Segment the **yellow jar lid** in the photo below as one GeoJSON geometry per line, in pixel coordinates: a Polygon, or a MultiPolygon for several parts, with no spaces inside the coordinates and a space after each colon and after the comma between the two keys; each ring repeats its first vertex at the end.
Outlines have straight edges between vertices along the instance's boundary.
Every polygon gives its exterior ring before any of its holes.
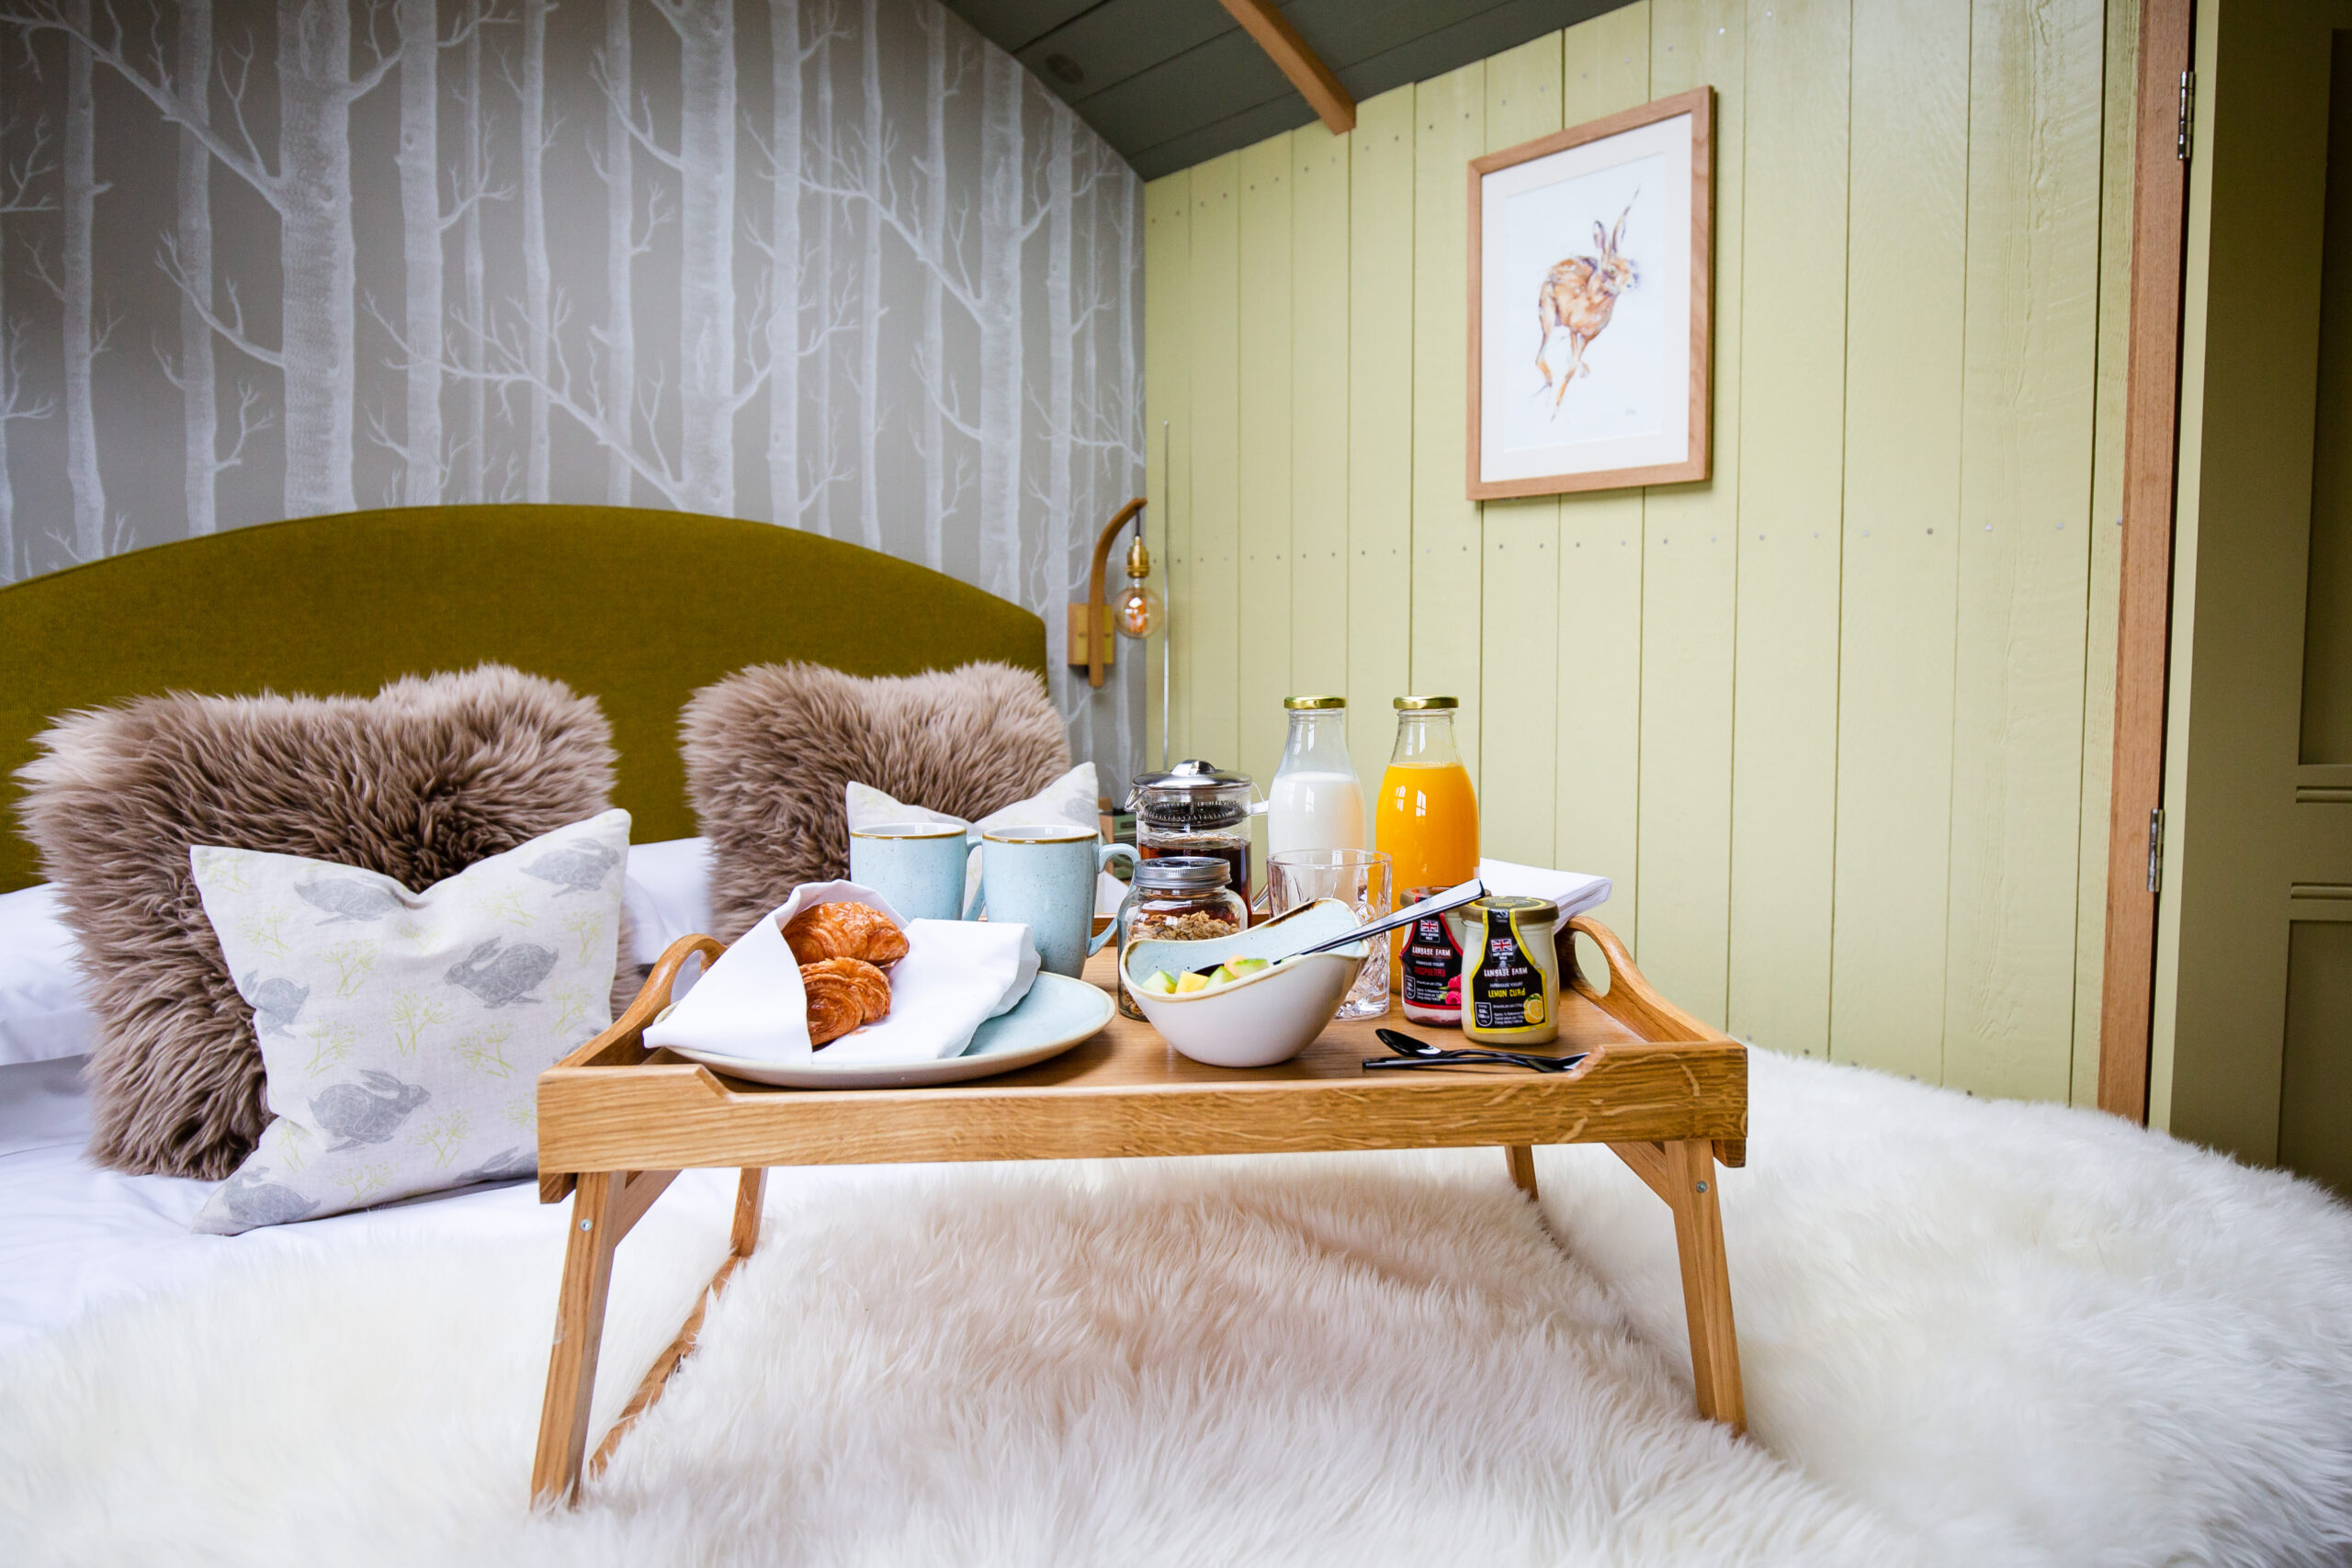
{"type": "Polygon", "coordinates": [[[1444,695],[1408,695],[1396,697],[1392,705],[1398,710],[1417,710],[1456,709],[1459,705],[1459,698],[1444,695]]]}
{"type": "Polygon", "coordinates": [[[1295,695],[1285,697],[1283,705],[1286,710],[1318,710],[1345,708],[1346,703],[1344,696],[1330,695],[1295,695]]]}
{"type": "Polygon", "coordinates": [[[1522,896],[1486,895],[1463,907],[1468,911],[1529,914],[1541,911],[1556,917],[1556,905],[1550,900],[1522,896]]]}

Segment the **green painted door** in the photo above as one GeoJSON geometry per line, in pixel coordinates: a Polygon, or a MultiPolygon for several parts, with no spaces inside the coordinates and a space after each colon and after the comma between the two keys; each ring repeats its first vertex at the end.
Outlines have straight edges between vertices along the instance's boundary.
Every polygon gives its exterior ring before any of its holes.
{"type": "Polygon", "coordinates": [[[2167,829],[2151,1116],[2177,1133],[2311,1175],[2352,1195],[2352,4],[2211,0],[2200,8],[2185,320],[2181,497],[2165,799],[2167,829]]]}

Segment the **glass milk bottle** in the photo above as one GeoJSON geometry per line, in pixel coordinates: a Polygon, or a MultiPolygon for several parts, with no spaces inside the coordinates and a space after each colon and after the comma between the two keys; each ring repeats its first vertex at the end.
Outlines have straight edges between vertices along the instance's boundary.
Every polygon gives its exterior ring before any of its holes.
{"type": "Polygon", "coordinates": [[[1284,753],[1270,784],[1267,810],[1268,853],[1297,850],[1362,849],[1364,845],[1365,821],[1362,791],[1344,741],[1345,698],[1337,696],[1294,696],[1284,699],[1289,727],[1284,753]]]}

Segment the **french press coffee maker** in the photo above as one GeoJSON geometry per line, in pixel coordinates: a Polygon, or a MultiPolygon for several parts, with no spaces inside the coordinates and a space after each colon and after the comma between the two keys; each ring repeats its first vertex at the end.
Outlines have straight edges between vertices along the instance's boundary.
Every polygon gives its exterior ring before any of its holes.
{"type": "Polygon", "coordinates": [[[1228,867],[1227,886],[1248,900],[1252,888],[1249,818],[1253,814],[1253,782],[1248,775],[1220,769],[1211,762],[1196,759],[1181,761],[1166,772],[1141,774],[1134,778],[1127,806],[1136,815],[1137,853],[1144,861],[1167,856],[1212,856],[1225,861],[1228,867]]]}

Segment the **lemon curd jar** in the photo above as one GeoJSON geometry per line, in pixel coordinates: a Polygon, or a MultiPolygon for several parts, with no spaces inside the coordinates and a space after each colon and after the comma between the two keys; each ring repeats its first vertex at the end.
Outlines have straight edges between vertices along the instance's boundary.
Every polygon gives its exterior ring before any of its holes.
{"type": "Polygon", "coordinates": [[[1555,935],[1557,908],[1546,899],[1490,895],[1469,903],[1462,911],[1462,1031],[1467,1040],[1513,1049],[1556,1041],[1559,980],[1555,935]]]}

